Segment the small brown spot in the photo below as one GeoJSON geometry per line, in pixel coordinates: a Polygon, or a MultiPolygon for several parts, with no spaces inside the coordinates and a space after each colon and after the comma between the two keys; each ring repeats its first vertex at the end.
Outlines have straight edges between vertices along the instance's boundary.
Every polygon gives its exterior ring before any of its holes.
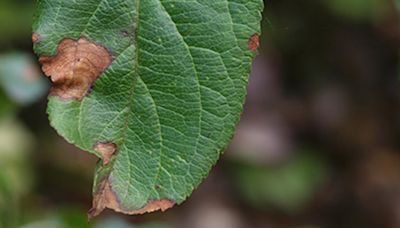
{"type": "Polygon", "coordinates": [[[98,143],[94,146],[94,150],[100,153],[102,158],[103,164],[104,165],[110,164],[109,163],[112,157],[115,153],[117,149],[117,148],[116,144],[112,143],[98,143]]]}
{"type": "Polygon", "coordinates": [[[145,206],[143,208],[136,210],[127,210],[121,207],[119,200],[114,191],[113,193],[112,187],[109,181],[108,177],[101,182],[100,187],[98,192],[94,194],[93,203],[93,207],[89,210],[88,214],[89,220],[100,214],[104,209],[108,208],[113,210],[117,212],[120,212],[125,214],[134,215],[148,213],[160,210],[164,211],[174,206],[176,204],[173,201],[166,199],[151,201],[145,206]]]}
{"type": "Polygon", "coordinates": [[[259,34],[256,33],[254,34],[249,38],[248,43],[248,48],[253,51],[256,52],[260,44],[260,41],[259,34]]]}
{"type": "Polygon", "coordinates": [[[126,31],[123,31],[121,32],[124,37],[128,37],[129,35],[130,34],[126,31]]]}
{"type": "Polygon", "coordinates": [[[34,32],[33,34],[32,32],[32,41],[34,44],[39,42],[40,40],[40,35],[38,33],[34,32]]]}
{"type": "Polygon", "coordinates": [[[42,65],[42,69],[46,75],[50,77],[53,82],[53,87],[49,95],[58,96],[64,99],[73,99],[80,100],[86,93],[93,83],[110,64],[112,60],[111,56],[107,50],[103,47],[90,42],[84,38],[80,38],[79,40],[65,39],[58,45],[58,52],[56,56],[43,56],[38,59],[42,65]]]}

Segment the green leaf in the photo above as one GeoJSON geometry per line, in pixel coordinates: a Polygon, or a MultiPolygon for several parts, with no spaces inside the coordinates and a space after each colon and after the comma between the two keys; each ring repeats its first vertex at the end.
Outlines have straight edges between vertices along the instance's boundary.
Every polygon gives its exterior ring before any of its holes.
{"type": "Polygon", "coordinates": [[[231,139],[242,110],[251,64],[257,47],[263,1],[259,0],[109,0],[39,0],[33,28],[34,51],[39,55],[46,75],[51,75],[54,85],[49,99],[48,112],[52,126],[71,143],[103,159],[97,166],[95,178],[93,208],[90,215],[98,215],[105,207],[129,214],[136,214],[167,209],[184,201],[206,176],[231,139]]]}

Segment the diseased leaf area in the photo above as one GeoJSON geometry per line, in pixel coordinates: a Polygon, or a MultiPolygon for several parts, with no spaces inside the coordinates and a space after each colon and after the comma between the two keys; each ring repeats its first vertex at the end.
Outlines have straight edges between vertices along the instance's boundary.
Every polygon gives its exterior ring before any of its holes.
{"type": "Polygon", "coordinates": [[[184,201],[206,176],[231,139],[242,110],[252,60],[256,52],[263,4],[261,0],[76,0],[39,0],[33,28],[34,48],[36,53],[47,61],[41,61],[45,72],[52,80],[57,93],[50,93],[48,111],[52,126],[69,142],[103,159],[96,167],[93,207],[89,215],[94,216],[106,208],[129,214],[138,214],[159,210],[165,210],[184,201]],[[111,55],[111,63],[107,58],[111,55]]]}

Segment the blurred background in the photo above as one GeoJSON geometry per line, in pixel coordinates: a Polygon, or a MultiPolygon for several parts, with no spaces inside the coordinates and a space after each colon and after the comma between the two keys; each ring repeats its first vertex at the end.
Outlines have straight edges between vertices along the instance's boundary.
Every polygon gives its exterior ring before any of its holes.
{"type": "Polygon", "coordinates": [[[288,227],[317,228],[333,227],[356,228],[400,228],[400,222],[400,32],[400,0],[265,0],[262,42],[259,54],[254,63],[245,110],[236,135],[229,148],[206,180],[185,203],[166,212],[137,216],[126,216],[107,211],[91,223],[87,222],[86,213],[91,204],[92,177],[96,159],[68,144],[49,127],[45,109],[49,82],[41,73],[31,49],[31,20],[34,9],[34,0],[0,0],[0,228],[18,227],[31,228],[81,228],[177,227],[206,228],[288,227]]]}

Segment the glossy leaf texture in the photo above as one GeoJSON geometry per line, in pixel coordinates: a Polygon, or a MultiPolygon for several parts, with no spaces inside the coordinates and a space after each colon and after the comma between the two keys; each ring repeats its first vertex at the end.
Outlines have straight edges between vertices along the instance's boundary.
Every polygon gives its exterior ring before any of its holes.
{"type": "Polygon", "coordinates": [[[33,27],[34,50],[39,56],[45,72],[54,81],[54,87],[49,97],[48,112],[51,125],[68,141],[102,159],[97,165],[93,192],[94,200],[90,216],[95,216],[107,207],[130,215],[166,209],[183,202],[207,175],[232,138],[242,110],[252,61],[256,53],[263,4],[262,0],[50,0],[39,0],[33,27]],[[90,87],[76,88],[89,83],[90,87]]]}

